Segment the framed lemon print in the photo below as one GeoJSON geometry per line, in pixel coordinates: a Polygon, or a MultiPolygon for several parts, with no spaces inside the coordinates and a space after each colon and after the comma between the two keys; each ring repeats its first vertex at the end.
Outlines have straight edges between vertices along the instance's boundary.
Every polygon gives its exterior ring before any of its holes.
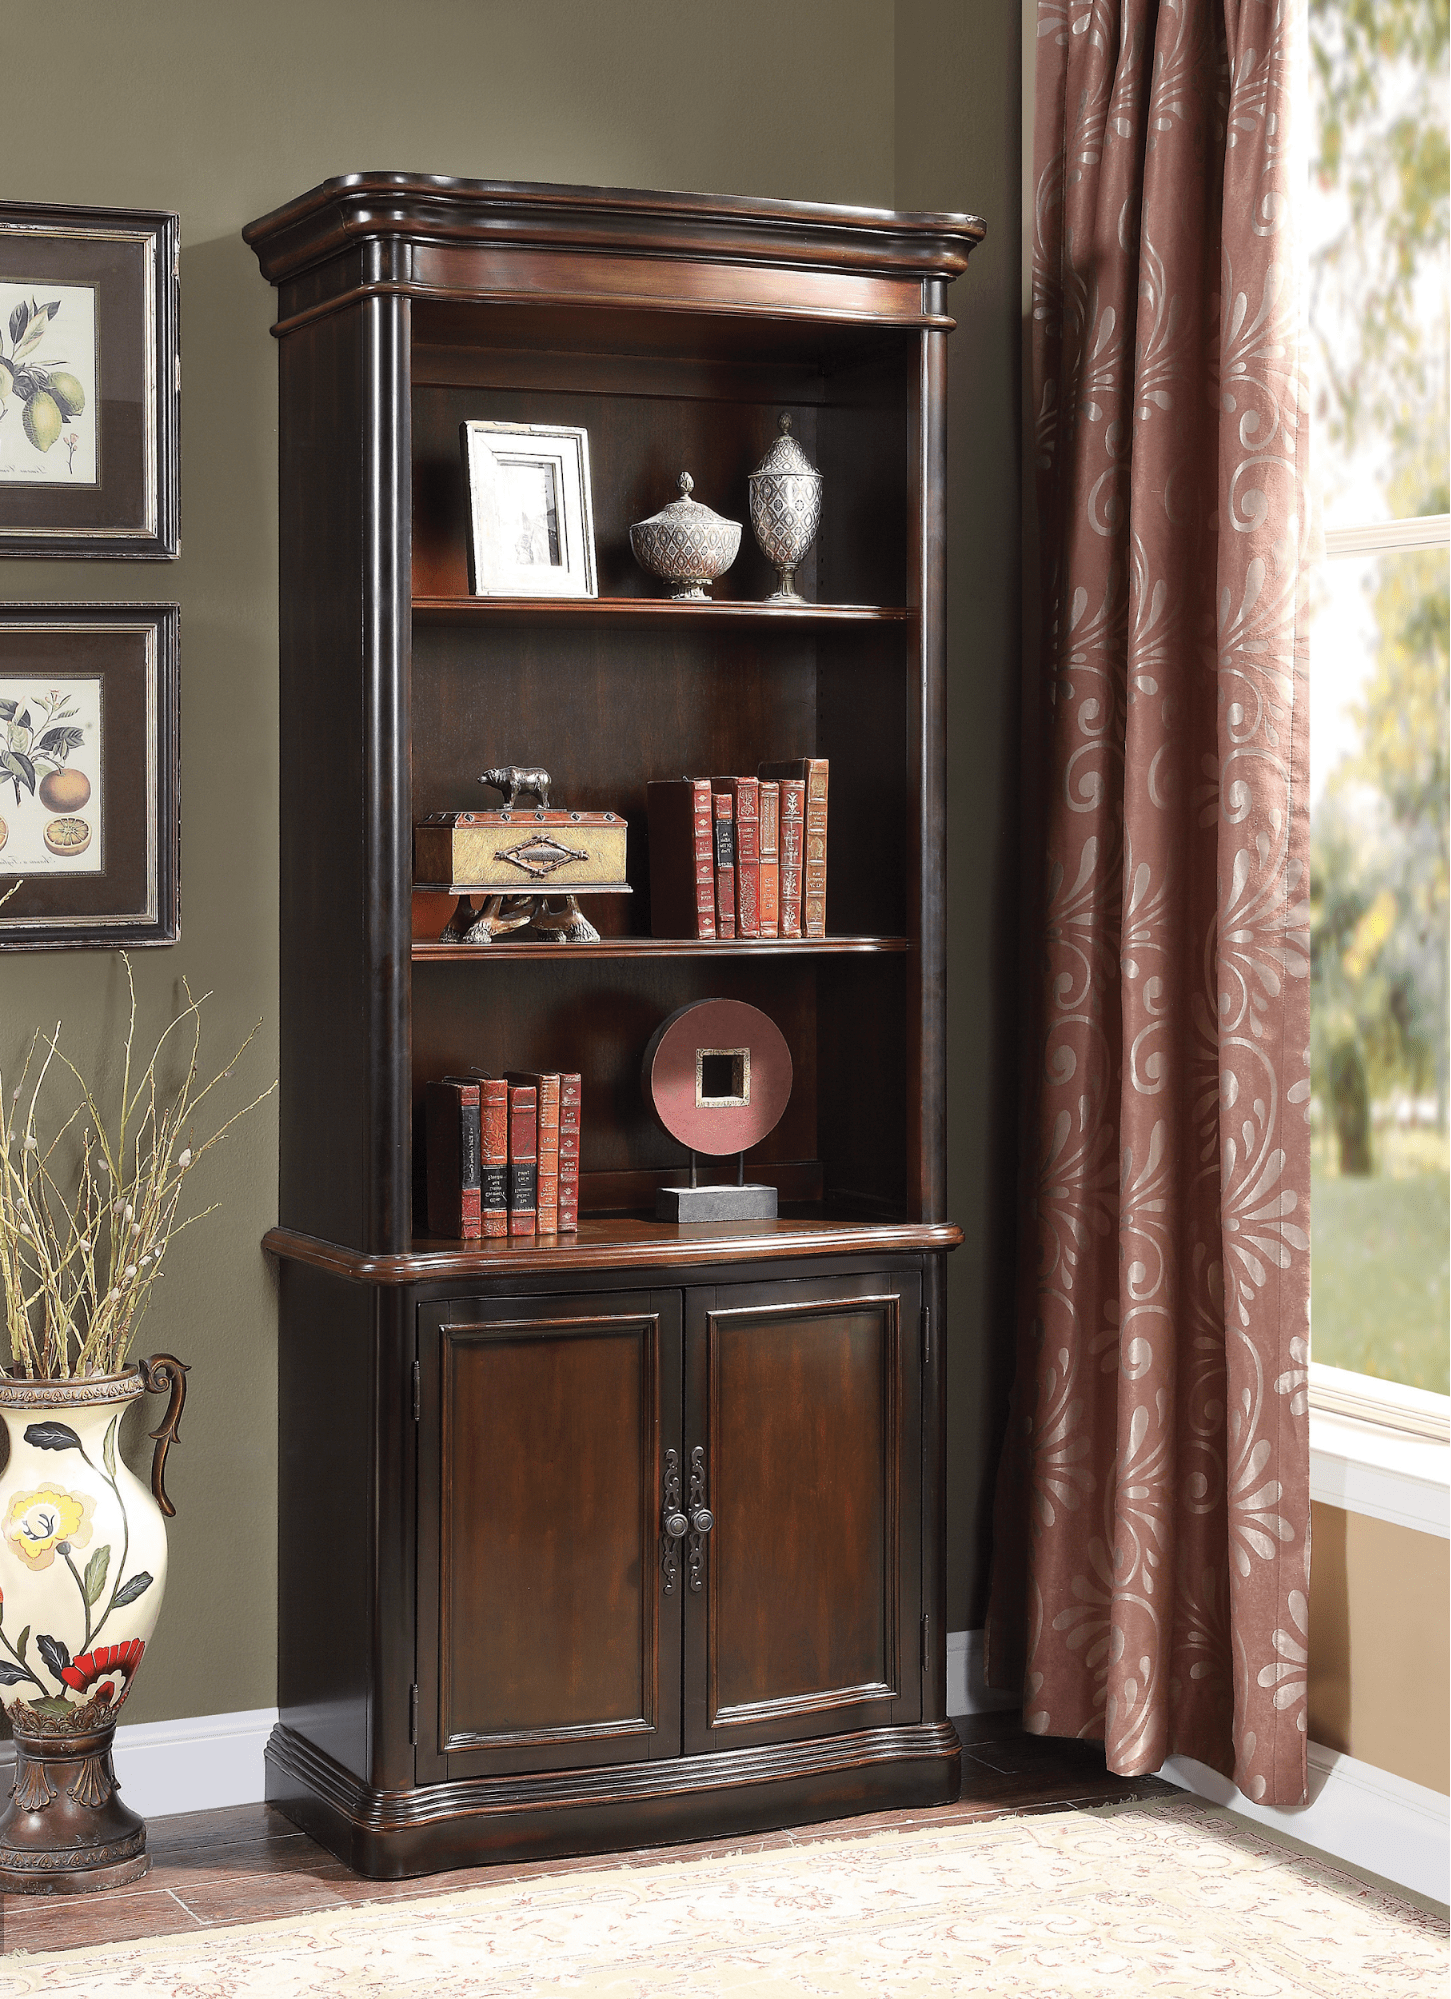
{"type": "Polygon", "coordinates": [[[177,218],[173,214],[0,204],[0,555],[168,558],[179,553],[177,218]]]}
{"type": "Polygon", "coordinates": [[[0,605],[0,898],[0,952],[7,948],[131,947],[174,942],[179,934],[177,703],[179,612],[172,604],[0,605]]]}

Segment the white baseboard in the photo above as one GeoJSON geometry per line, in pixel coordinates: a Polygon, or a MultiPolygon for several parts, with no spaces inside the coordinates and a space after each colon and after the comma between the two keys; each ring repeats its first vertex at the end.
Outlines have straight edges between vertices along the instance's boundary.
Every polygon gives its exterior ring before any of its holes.
{"type": "Polygon", "coordinates": [[[1171,1756],[1158,1774],[1168,1781],[1313,1848],[1442,1902],[1448,1900],[1448,1876],[1451,1872],[1451,1801],[1444,1795],[1312,1742],[1308,1749],[1310,1798],[1305,1806],[1278,1810],[1251,1803],[1230,1781],[1192,1758],[1171,1756]]]}
{"type": "MultiPolygon", "coordinates": [[[[125,1801],[147,1818],[263,1801],[265,1794],[264,1749],[279,1713],[276,1707],[119,1726],[115,1736],[114,1765],[125,1801]]],[[[1019,1706],[1018,1697],[985,1688],[982,1677],[982,1630],[950,1632],[947,1638],[948,1713],[964,1715],[1019,1706]]],[[[0,1795],[8,1791],[14,1751],[9,1743],[0,1743],[0,1795]]]]}
{"type": "MultiPolygon", "coordinates": [[[[1159,1774],[1174,1784],[1314,1848],[1441,1901],[1447,1900],[1451,1855],[1451,1799],[1368,1764],[1313,1743],[1309,1746],[1310,1802],[1304,1807],[1278,1810],[1255,1805],[1219,1774],[1188,1757],[1169,1757],[1159,1774]]],[[[115,1768],[127,1803],[145,1817],[154,1817],[259,1802],[265,1797],[264,1749],[279,1712],[273,1708],[119,1726],[115,1742],[115,1768]]],[[[982,1631],[948,1633],[948,1711],[955,1717],[1017,1706],[1015,1697],[982,1685],[982,1631]]],[[[8,1777],[14,1750],[0,1744],[0,1765],[8,1777]]]]}
{"type": "MultiPolygon", "coordinates": [[[[1451,1801],[1444,1795],[1312,1742],[1308,1749],[1310,1802],[1304,1807],[1277,1810],[1252,1804],[1231,1782],[1192,1758],[1171,1756],[1158,1774],[1168,1781],[1309,1846],[1443,1902],[1448,1898],[1448,1874],[1451,1870],[1451,1801]]],[[[984,1687],[982,1676],[983,1631],[951,1631],[947,1638],[947,1703],[949,1715],[956,1717],[1017,1706],[1017,1697],[984,1687]]]]}
{"type": "MultiPolygon", "coordinates": [[[[125,1803],[147,1818],[260,1802],[265,1796],[264,1749],[279,1712],[274,1708],[117,1726],[114,1748],[114,1766],[125,1803]]],[[[7,1743],[0,1745],[0,1762],[7,1780],[13,1763],[13,1747],[7,1743]]]]}
{"type": "Polygon", "coordinates": [[[976,1629],[947,1633],[947,1712],[950,1717],[1021,1707],[1020,1696],[987,1688],[983,1679],[983,1630],[976,1629]]]}

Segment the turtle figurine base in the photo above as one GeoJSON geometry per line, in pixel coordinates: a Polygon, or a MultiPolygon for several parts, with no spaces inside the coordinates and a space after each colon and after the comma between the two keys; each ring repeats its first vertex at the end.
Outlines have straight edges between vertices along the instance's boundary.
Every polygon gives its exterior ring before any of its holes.
{"type": "Polygon", "coordinates": [[[83,1894],[125,1885],[141,1878],[150,1870],[145,1821],[120,1801],[112,1761],[115,1719],[82,1733],[33,1737],[15,1732],[15,1791],[0,1820],[0,1893],[36,1895],[83,1894]]]}
{"type": "Polygon", "coordinates": [[[546,895],[488,893],[480,910],[474,911],[472,894],[461,893],[452,916],[440,935],[439,942],[482,946],[511,933],[525,931],[529,937],[560,943],[599,942],[600,934],[580,909],[574,894],[546,895]]]}

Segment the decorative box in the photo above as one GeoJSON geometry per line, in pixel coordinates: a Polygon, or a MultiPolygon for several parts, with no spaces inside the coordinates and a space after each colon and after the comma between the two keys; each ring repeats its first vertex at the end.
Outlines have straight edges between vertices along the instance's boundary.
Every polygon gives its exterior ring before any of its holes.
{"type": "Polygon", "coordinates": [[[440,891],[472,889],[501,893],[555,895],[579,892],[626,892],[626,820],[613,812],[530,808],[436,812],[415,825],[415,886],[440,891]]]}

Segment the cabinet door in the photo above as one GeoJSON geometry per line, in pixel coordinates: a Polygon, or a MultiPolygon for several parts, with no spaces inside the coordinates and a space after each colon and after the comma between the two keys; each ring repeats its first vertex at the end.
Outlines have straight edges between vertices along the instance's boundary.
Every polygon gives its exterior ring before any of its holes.
{"type": "Polygon", "coordinates": [[[690,1754],[921,1719],[921,1464],[920,1279],[896,1274],[693,1289],[686,1294],[686,1426],[687,1513],[704,1505],[713,1521],[686,1541],[685,1740],[690,1754]]]}
{"type": "Polygon", "coordinates": [[[477,1299],[420,1307],[419,1706],[417,1773],[420,1780],[646,1760],[680,1753],[680,1589],[674,1542],[662,1543],[661,1522],[669,1452],[680,1452],[681,1302],[679,1291],[640,1294],[477,1299]]]}

